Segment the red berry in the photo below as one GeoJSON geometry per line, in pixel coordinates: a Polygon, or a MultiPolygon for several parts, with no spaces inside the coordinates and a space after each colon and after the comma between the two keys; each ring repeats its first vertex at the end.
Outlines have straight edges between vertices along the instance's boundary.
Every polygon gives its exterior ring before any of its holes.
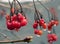
{"type": "Polygon", "coordinates": [[[38,30],[36,29],[34,29],[34,34],[37,34],[38,32],[38,30]]]}
{"type": "Polygon", "coordinates": [[[38,23],[35,21],[33,25],[33,27],[34,29],[38,27],[38,23]]]}
{"type": "Polygon", "coordinates": [[[40,36],[44,33],[43,32],[42,30],[38,30],[38,31],[37,35],[41,35],[40,36]]]}
{"type": "Polygon", "coordinates": [[[44,19],[40,19],[39,24],[41,27],[44,23],[44,19]]]}
{"type": "Polygon", "coordinates": [[[12,26],[17,29],[19,29],[21,26],[20,22],[16,21],[12,21],[12,26]]]}
{"type": "Polygon", "coordinates": [[[47,27],[46,23],[45,22],[42,26],[45,31],[47,27]]]}
{"type": "Polygon", "coordinates": [[[16,21],[17,20],[17,16],[18,15],[14,14],[11,19],[13,20],[11,21],[16,21]]]}
{"type": "Polygon", "coordinates": [[[52,34],[52,37],[55,42],[57,39],[57,35],[56,34],[52,34]]]}
{"type": "Polygon", "coordinates": [[[27,24],[27,20],[25,19],[24,18],[21,22],[21,26],[26,26],[27,24]]]}
{"type": "Polygon", "coordinates": [[[52,27],[49,23],[48,25],[48,31],[51,31],[52,29],[52,27]]]}
{"type": "Polygon", "coordinates": [[[7,27],[9,30],[13,30],[15,28],[13,27],[11,22],[7,21],[6,24],[7,22],[7,27]]]}
{"type": "Polygon", "coordinates": [[[51,34],[48,34],[47,37],[48,39],[51,38],[51,34]]]}
{"type": "Polygon", "coordinates": [[[20,13],[18,13],[18,19],[20,22],[24,19],[26,18],[20,13]]]}
{"type": "Polygon", "coordinates": [[[54,20],[51,20],[51,26],[55,25],[54,24],[54,20]]]}

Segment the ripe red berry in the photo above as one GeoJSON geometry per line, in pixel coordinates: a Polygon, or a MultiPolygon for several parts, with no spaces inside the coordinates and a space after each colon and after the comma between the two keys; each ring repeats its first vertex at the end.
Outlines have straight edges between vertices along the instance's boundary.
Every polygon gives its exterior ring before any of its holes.
{"type": "Polygon", "coordinates": [[[12,21],[16,21],[17,19],[17,15],[15,14],[11,17],[12,21]]]}
{"type": "Polygon", "coordinates": [[[47,28],[47,24],[45,22],[42,26],[44,30],[45,32],[47,28]]]}
{"type": "Polygon", "coordinates": [[[33,25],[33,27],[35,30],[38,26],[38,23],[35,21],[33,25]]]}
{"type": "Polygon", "coordinates": [[[26,26],[27,24],[27,20],[25,19],[24,18],[21,22],[21,26],[26,26]]]}
{"type": "Polygon", "coordinates": [[[54,41],[58,41],[56,40],[58,39],[56,34],[52,34],[52,37],[54,41]]]}
{"type": "Polygon", "coordinates": [[[18,13],[18,19],[20,22],[24,19],[26,18],[20,13],[18,13]]]}
{"type": "Polygon", "coordinates": [[[39,24],[41,27],[44,23],[44,19],[40,19],[39,24]]]}
{"type": "Polygon", "coordinates": [[[54,20],[51,20],[51,26],[55,25],[54,24],[54,20]]]}
{"type": "Polygon", "coordinates": [[[6,24],[7,24],[7,28],[10,30],[14,30],[14,27],[13,27],[11,22],[7,21],[6,24]]]}
{"type": "Polygon", "coordinates": [[[50,33],[52,29],[52,27],[49,23],[48,25],[48,32],[50,33]]]}
{"type": "Polygon", "coordinates": [[[38,30],[38,33],[37,34],[41,36],[43,33],[43,31],[42,30],[38,30]]]}
{"type": "Polygon", "coordinates": [[[12,26],[17,29],[19,29],[21,26],[20,22],[16,21],[12,21],[12,26]]]}
{"type": "Polygon", "coordinates": [[[36,29],[34,29],[34,34],[37,34],[38,32],[38,30],[36,29]]]}

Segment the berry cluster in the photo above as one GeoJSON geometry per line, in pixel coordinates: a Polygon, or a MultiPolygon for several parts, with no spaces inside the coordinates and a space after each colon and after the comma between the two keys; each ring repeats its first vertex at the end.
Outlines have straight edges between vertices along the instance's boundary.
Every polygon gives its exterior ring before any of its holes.
{"type": "MultiPolygon", "coordinates": [[[[11,13],[10,15],[6,15],[6,25],[7,25],[7,27],[9,30],[16,30],[17,32],[19,29],[20,28],[27,25],[27,20],[26,17],[23,15],[24,14],[23,12],[18,12],[19,9],[16,8],[15,10],[14,7],[11,6],[11,10],[10,10],[11,13]],[[17,9],[17,10],[16,10],[17,9]],[[17,12],[16,12],[17,11],[17,12]]],[[[15,2],[15,1],[14,1],[15,2]]],[[[22,11],[22,10],[21,10],[22,11]]]]}
{"type": "Polygon", "coordinates": [[[56,34],[49,34],[47,36],[49,44],[50,43],[52,43],[58,40],[56,39],[58,38],[56,34]]]}
{"type": "Polygon", "coordinates": [[[48,24],[48,31],[52,31],[51,30],[53,26],[57,26],[59,24],[57,20],[51,20],[48,24]]]}
{"type": "Polygon", "coordinates": [[[59,23],[57,15],[55,10],[53,7],[51,9],[50,7],[50,11],[52,15],[50,16],[52,16],[50,22],[48,24],[48,31],[50,32],[52,29],[52,27],[57,26],[59,23]]]}

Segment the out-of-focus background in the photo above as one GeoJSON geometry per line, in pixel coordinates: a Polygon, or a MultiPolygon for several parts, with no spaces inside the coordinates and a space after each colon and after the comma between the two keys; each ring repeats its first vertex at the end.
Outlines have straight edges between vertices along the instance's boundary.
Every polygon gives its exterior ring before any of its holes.
{"type": "MultiPolygon", "coordinates": [[[[9,31],[6,27],[5,16],[5,15],[4,13],[2,17],[0,14],[0,32],[4,33],[5,34],[9,37],[9,39],[13,40],[22,39],[27,36],[28,36],[32,35],[33,37],[33,41],[30,43],[23,43],[25,42],[19,43],[5,43],[8,44],[48,44],[47,39],[47,32],[44,32],[42,36],[41,37],[37,37],[34,33],[34,29],[32,27],[33,21],[34,23],[34,17],[33,19],[34,15],[34,10],[32,0],[19,0],[21,3],[24,11],[27,16],[28,20],[28,22],[27,26],[23,27],[19,30],[19,32],[12,31],[14,32],[9,31]]],[[[59,20],[60,23],[60,1],[60,0],[40,0],[47,8],[54,7],[56,9],[59,20]]],[[[3,10],[5,13],[9,13],[9,7],[8,0],[0,0],[0,9],[1,13],[3,10]]],[[[37,9],[43,14],[43,16],[48,23],[48,15],[46,9],[43,7],[38,3],[37,2],[36,0],[35,0],[36,2],[37,9]]],[[[58,41],[57,41],[52,44],[60,44],[60,25],[59,23],[59,26],[56,27],[55,30],[56,28],[56,33],[58,37],[58,41]]],[[[1,33],[0,36],[0,40],[4,40],[5,39],[1,33]]],[[[1,44],[6,44],[4,43],[0,43],[1,44]]],[[[13,0],[9,0],[11,1],[13,0]]]]}

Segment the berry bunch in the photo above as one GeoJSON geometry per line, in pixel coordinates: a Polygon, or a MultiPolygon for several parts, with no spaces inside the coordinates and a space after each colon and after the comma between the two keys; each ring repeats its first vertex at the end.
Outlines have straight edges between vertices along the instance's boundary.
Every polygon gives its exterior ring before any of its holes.
{"type": "Polygon", "coordinates": [[[49,34],[47,35],[48,41],[49,43],[53,43],[53,42],[57,41],[58,38],[56,34],[49,34]]]}
{"type": "Polygon", "coordinates": [[[48,31],[51,31],[53,26],[57,26],[59,23],[58,18],[56,12],[54,8],[50,8],[50,11],[52,15],[50,16],[52,16],[50,22],[48,24],[48,31]]]}
{"type": "Polygon", "coordinates": [[[35,9],[34,20],[33,26],[34,30],[34,34],[41,36],[43,33],[42,29],[44,29],[45,32],[47,27],[47,26],[45,22],[42,14],[37,10],[34,0],[33,0],[34,8],[35,9]],[[37,28],[40,27],[40,30],[37,28]]]}
{"type": "Polygon", "coordinates": [[[19,9],[15,10],[14,7],[11,6],[11,11],[10,9],[11,14],[10,15],[6,15],[6,24],[8,29],[10,30],[14,30],[18,31],[19,29],[20,28],[27,25],[27,20],[25,16],[24,17],[23,12],[18,12],[17,10],[19,9]],[[17,12],[16,13],[16,11],[17,11],[17,12]]]}

